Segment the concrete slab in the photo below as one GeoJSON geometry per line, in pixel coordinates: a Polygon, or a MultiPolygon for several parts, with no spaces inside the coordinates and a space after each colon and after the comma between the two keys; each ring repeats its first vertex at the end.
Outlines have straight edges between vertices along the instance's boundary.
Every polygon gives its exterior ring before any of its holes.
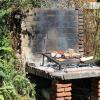
{"type": "Polygon", "coordinates": [[[26,68],[26,72],[30,73],[34,75],[36,75],[42,77],[53,79],[55,79],[67,80],[76,79],[89,78],[96,77],[100,77],[100,67],[95,67],[97,66],[93,67],[89,67],[85,68],[87,67],[79,68],[66,68],[68,69],[67,72],[63,70],[54,70],[51,68],[52,69],[49,68],[41,66],[42,67],[36,67],[30,66],[27,64],[26,68]],[[48,70],[50,69],[50,71],[48,70]]]}

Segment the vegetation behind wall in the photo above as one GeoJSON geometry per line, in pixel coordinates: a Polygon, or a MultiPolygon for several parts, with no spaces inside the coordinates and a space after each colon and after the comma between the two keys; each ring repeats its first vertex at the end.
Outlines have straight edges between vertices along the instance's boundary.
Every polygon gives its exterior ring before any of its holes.
{"type": "MultiPolygon", "coordinates": [[[[18,3],[12,0],[1,0],[0,3],[0,99],[3,100],[22,100],[22,98],[27,100],[31,100],[29,99],[32,98],[35,100],[35,85],[30,83],[30,81],[25,77],[26,76],[22,74],[17,70],[16,69],[19,65],[20,67],[20,64],[17,59],[15,55],[15,53],[13,49],[12,48],[12,42],[14,42],[10,40],[12,40],[11,35],[9,28],[9,23],[10,25],[9,19],[10,21],[9,17],[12,10],[11,5],[15,3],[17,4],[18,3]]],[[[18,5],[18,7],[25,9],[22,7],[30,7],[30,5],[28,1],[24,0],[22,0],[21,5],[18,5]]]]}

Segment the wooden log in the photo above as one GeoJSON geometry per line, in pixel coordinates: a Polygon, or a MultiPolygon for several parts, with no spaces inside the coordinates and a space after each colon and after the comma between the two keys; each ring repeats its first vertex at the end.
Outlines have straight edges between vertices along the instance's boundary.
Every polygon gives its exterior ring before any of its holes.
{"type": "Polygon", "coordinates": [[[79,59],[83,62],[90,60],[94,59],[93,58],[93,56],[89,56],[91,57],[83,57],[79,59]]]}

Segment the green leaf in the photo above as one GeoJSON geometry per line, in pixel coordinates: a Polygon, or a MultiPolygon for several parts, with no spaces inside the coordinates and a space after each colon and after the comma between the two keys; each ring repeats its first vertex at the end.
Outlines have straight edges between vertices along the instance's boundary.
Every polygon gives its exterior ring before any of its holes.
{"type": "Polygon", "coordinates": [[[11,47],[0,47],[0,50],[3,50],[7,52],[12,52],[13,51],[11,47]]]}
{"type": "Polygon", "coordinates": [[[2,95],[0,95],[0,100],[4,100],[4,96],[2,95]]]}

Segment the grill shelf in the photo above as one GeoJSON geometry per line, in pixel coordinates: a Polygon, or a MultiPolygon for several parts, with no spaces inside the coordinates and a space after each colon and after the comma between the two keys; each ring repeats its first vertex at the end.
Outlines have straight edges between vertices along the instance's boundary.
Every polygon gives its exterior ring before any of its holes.
{"type": "Polygon", "coordinates": [[[67,68],[80,67],[88,67],[86,66],[90,67],[93,67],[94,65],[92,63],[88,62],[84,63],[80,63],[80,59],[76,58],[69,59],[65,59],[65,61],[61,61],[55,60],[58,58],[51,57],[50,53],[42,53],[43,57],[42,62],[42,66],[44,66],[45,61],[44,60],[45,56],[47,58],[48,62],[52,62],[56,64],[57,66],[58,64],[58,68],[59,70],[62,69],[67,68]]]}

